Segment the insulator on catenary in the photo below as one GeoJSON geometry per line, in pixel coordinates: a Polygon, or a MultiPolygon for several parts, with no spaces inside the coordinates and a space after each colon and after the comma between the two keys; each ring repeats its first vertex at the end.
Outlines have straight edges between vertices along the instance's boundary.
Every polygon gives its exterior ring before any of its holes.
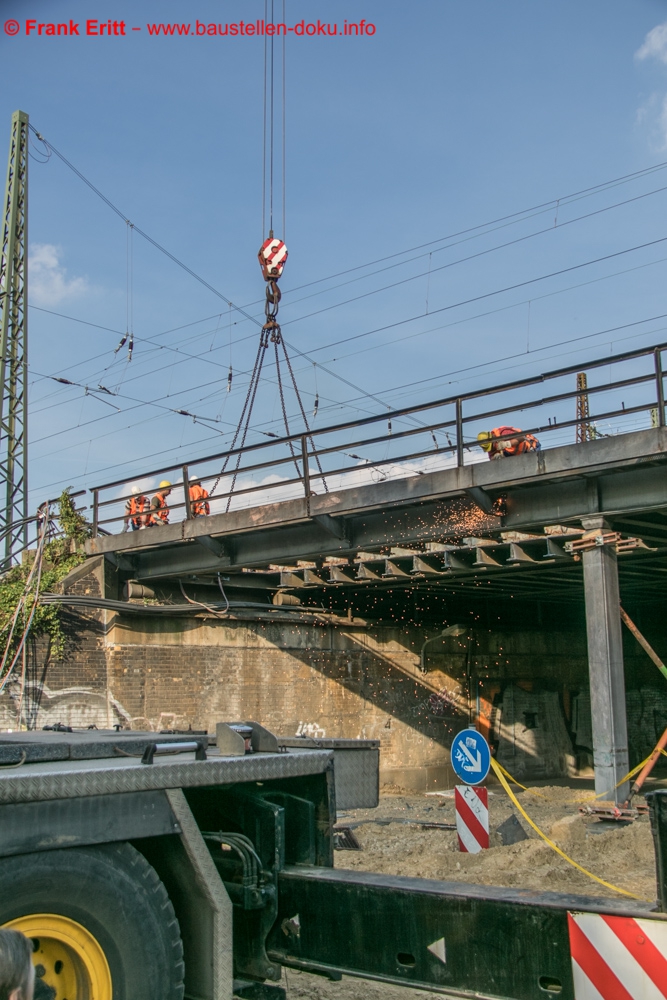
{"type": "Polygon", "coordinates": [[[312,413],[313,418],[317,416],[318,411],[319,407],[319,396],[316,392],[314,404],[313,415],[312,413]]]}
{"type": "Polygon", "coordinates": [[[116,349],[114,349],[114,354],[118,353],[122,348],[125,344],[128,338],[129,335],[130,334],[126,332],[116,349]]]}
{"type": "Polygon", "coordinates": [[[230,366],[227,378],[227,392],[230,392],[232,387],[233,374],[232,367],[230,366]]]}

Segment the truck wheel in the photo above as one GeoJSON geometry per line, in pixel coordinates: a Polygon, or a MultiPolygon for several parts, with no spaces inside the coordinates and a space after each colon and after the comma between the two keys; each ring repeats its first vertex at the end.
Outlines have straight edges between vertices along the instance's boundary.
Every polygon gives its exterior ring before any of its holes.
{"type": "Polygon", "coordinates": [[[180,931],[171,901],[155,870],[135,848],[125,842],[24,855],[0,860],[0,925],[20,930],[33,940],[34,962],[38,974],[53,1000],[182,1000],[184,965],[180,931]]]}

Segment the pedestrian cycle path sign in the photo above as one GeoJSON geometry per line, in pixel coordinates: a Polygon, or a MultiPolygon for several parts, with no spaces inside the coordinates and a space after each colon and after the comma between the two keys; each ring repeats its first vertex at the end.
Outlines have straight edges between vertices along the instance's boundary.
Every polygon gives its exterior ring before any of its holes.
{"type": "Polygon", "coordinates": [[[458,778],[465,783],[471,785],[479,784],[487,777],[490,768],[491,756],[489,745],[484,737],[474,729],[469,728],[463,730],[455,736],[451,746],[451,764],[458,778]]]}

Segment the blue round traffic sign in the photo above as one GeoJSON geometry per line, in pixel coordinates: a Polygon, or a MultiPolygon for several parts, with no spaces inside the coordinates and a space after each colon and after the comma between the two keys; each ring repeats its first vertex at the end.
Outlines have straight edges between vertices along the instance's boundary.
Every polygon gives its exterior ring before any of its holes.
{"type": "Polygon", "coordinates": [[[491,754],[489,746],[485,738],[473,728],[467,728],[458,733],[452,741],[451,750],[451,764],[458,778],[468,785],[475,785],[481,783],[487,777],[491,762],[491,754]]]}

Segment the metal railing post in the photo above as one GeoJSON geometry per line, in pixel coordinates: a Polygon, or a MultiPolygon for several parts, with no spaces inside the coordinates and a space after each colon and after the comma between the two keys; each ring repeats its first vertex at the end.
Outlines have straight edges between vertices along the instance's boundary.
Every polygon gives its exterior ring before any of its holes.
{"type": "Polygon", "coordinates": [[[463,428],[462,405],[462,401],[459,396],[456,400],[456,445],[457,467],[463,467],[464,463],[463,448],[463,428]]]}
{"type": "Polygon", "coordinates": [[[303,477],[305,496],[307,500],[309,500],[311,491],[310,488],[310,477],[308,463],[308,458],[307,435],[302,435],[301,440],[302,461],[303,467],[303,477]]]}
{"type": "MultiPolygon", "coordinates": [[[[299,461],[299,440],[304,461],[303,471],[298,470],[295,477],[288,480],[290,489],[303,479],[305,492],[310,493],[308,454],[311,443],[317,468],[313,475],[325,483],[320,463],[323,456],[342,456],[355,462],[364,461],[378,467],[388,464],[396,464],[396,457],[373,463],[369,456],[352,454],[348,449],[373,447],[389,439],[378,424],[385,420],[392,422],[446,407],[447,419],[437,425],[447,439],[447,450],[456,456],[455,465],[460,468],[465,466],[465,450],[471,450],[475,436],[466,444],[464,424],[495,420],[509,413],[540,408],[551,402],[559,403],[582,396],[582,389],[555,393],[539,399],[519,397],[510,405],[505,399],[500,406],[500,394],[514,393],[580,372],[580,364],[545,372],[540,375],[418,404],[317,429],[318,443],[316,447],[311,431],[299,432],[272,439],[193,459],[196,468],[220,459],[250,457],[251,464],[243,468],[247,474],[299,461]],[[492,404],[500,408],[482,412],[478,410],[482,399],[489,408],[492,404]],[[278,447],[285,456],[273,460],[274,452],[265,450],[278,447]],[[464,418],[463,405],[469,405],[471,418],[464,418]]],[[[662,355],[667,349],[667,343],[592,361],[586,365],[588,371],[654,356],[654,371],[645,370],[641,376],[628,377],[608,384],[593,386],[584,391],[591,395],[641,384],[645,389],[644,404],[627,407],[622,402],[619,409],[593,415],[591,419],[606,420],[633,413],[644,413],[651,408],[651,420],[661,427],[667,427],[665,376],[662,355]],[[653,384],[656,389],[646,389],[653,384]]],[[[551,417],[548,424],[537,424],[523,433],[539,434],[553,428],[574,428],[581,420],[567,420],[564,415],[562,421],[551,417]]],[[[416,435],[436,431],[435,424],[420,424],[406,429],[398,429],[392,440],[411,439],[416,435]]],[[[125,479],[90,488],[91,495],[97,490],[106,491],[125,485],[125,479]]],[[[142,478],[149,479],[164,474],[164,469],[158,468],[143,472],[142,478]]],[[[345,465],[331,470],[330,474],[338,476],[353,470],[354,466],[345,465]]],[[[427,455],[419,452],[412,454],[402,454],[398,460],[402,463],[427,455]]],[[[260,485],[238,491],[248,495],[266,488],[260,485]]],[[[225,463],[221,476],[233,479],[225,463]]],[[[105,507],[116,501],[109,499],[101,502],[105,507]]],[[[225,492],[216,499],[229,498],[225,492]]],[[[187,496],[183,505],[187,509],[187,496]]],[[[99,533],[106,533],[100,526],[99,533]]]]}
{"type": "Polygon", "coordinates": [[[189,476],[188,471],[188,466],[184,465],[182,468],[183,488],[186,513],[186,519],[192,519],[192,510],[190,496],[189,476]]]}
{"type": "Polygon", "coordinates": [[[661,349],[657,347],[654,351],[654,360],[656,376],[657,392],[658,426],[665,427],[665,409],[664,386],[661,358],[661,349]]]}
{"type": "Polygon", "coordinates": [[[98,536],[99,505],[99,490],[93,490],[93,511],[92,534],[93,538],[98,536]]]}

